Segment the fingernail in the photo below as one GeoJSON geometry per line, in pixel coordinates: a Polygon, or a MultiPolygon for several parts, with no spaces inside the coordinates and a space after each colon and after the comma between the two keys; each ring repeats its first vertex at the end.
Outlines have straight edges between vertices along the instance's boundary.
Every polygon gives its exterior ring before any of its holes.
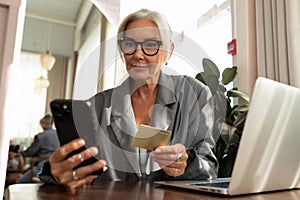
{"type": "Polygon", "coordinates": [[[76,143],[80,146],[85,144],[85,141],[82,139],[81,139],[76,143]]]}
{"type": "Polygon", "coordinates": [[[98,149],[95,147],[91,147],[89,150],[90,154],[94,156],[98,154],[98,149]]]}
{"type": "Polygon", "coordinates": [[[108,167],[104,166],[103,168],[103,172],[107,171],[108,167]]]}
{"type": "Polygon", "coordinates": [[[160,153],[163,151],[161,149],[155,149],[155,151],[153,152],[160,153]]]}

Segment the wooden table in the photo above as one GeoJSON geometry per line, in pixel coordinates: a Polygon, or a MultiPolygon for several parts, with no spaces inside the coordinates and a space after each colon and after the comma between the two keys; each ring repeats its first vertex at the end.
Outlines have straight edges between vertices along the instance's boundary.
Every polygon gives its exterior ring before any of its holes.
{"type": "Polygon", "coordinates": [[[105,183],[95,183],[84,187],[74,192],[69,191],[65,188],[60,186],[41,184],[19,184],[11,185],[5,192],[5,200],[21,200],[25,199],[34,200],[78,200],[76,199],[87,200],[99,199],[104,200],[108,199],[125,200],[146,200],[150,199],[157,200],[178,200],[182,199],[189,200],[223,200],[227,199],[242,200],[300,200],[300,190],[296,190],[284,191],[260,194],[234,197],[219,196],[206,193],[163,186],[161,186],[151,182],[107,182],[105,183]]]}

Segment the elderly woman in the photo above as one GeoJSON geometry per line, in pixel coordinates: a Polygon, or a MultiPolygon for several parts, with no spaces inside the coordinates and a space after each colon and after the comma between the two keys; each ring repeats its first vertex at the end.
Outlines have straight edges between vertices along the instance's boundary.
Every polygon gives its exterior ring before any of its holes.
{"type": "Polygon", "coordinates": [[[129,76],[120,86],[99,93],[91,99],[95,107],[101,129],[98,148],[92,147],[65,160],[68,154],[84,145],[84,140],[78,139],[60,147],[50,158],[39,178],[47,182],[53,182],[64,185],[70,188],[77,188],[96,179],[102,181],[137,180],[168,180],[191,179],[206,179],[216,177],[217,173],[218,163],[212,151],[215,143],[212,137],[213,119],[213,108],[211,95],[207,87],[193,78],[185,76],[173,76],[164,74],[161,69],[171,57],[174,47],[172,40],[172,34],[169,24],[159,13],[145,9],[141,9],[127,16],[119,26],[118,35],[118,45],[129,76]],[[172,135],[168,145],[158,147],[153,151],[131,146],[131,144],[140,124],[149,125],[160,129],[172,131],[172,135]],[[100,155],[101,160],[90,165],[73,170],[78,164],[96,154],[100,155]],[[98,176],[91,175],[91,172],[102,169],[106,172],[98,176]]]}

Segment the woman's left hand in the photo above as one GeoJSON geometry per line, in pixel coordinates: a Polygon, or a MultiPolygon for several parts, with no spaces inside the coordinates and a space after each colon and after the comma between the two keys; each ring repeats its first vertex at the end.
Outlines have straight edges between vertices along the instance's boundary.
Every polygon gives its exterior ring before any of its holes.
{"type": "Polygon", "coordinates": [[[185,146],[181,145],[183,144],[178,143],[178,144],[167,146],[160,146],[150,153],[150,155],[154,161],[156,161],[160,166],[164,172],[170,176],[175,176],[173,177],[179,176],[184,174],[187,163],[188,155],[186,152],[185,146]]]}

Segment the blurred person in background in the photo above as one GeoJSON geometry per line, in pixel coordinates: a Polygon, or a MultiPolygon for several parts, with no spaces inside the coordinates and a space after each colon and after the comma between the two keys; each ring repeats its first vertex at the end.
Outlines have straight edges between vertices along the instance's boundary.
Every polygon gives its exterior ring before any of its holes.
{"type": "Polygon", "coordinates": [[[23,156],[19,153],[20,147],[19,145],[15,145],[13,140],[10,140],[9,150],[8,155],[8,160],[6,174],[5,187],[7,187],[12,184],[16,183],[17,180],[23,175],[24,165],[24,160],[23,156]]]}
{"type": "Polygon", "coordinates": [[[45,161],[49,158],[56,149],[60,146],[59,141],[56,130],[52,127],[53,123],[53,119],[51,115],[47,114],[40,120],[40,124],[43,130],[43,131],[37,134],[34,138],[34,140],[28,148],[24,151],[20,152],[21,155],[26,158],[27,157],[35,157],[37,161],[34,166],[33,169],[33,176],[31,170],[26,171],[23,176],[20,177],[17,181],[17,183],[27,183],[32,182],[32,177],[36,177],[39,170],[42,166],[45,161]]]}

